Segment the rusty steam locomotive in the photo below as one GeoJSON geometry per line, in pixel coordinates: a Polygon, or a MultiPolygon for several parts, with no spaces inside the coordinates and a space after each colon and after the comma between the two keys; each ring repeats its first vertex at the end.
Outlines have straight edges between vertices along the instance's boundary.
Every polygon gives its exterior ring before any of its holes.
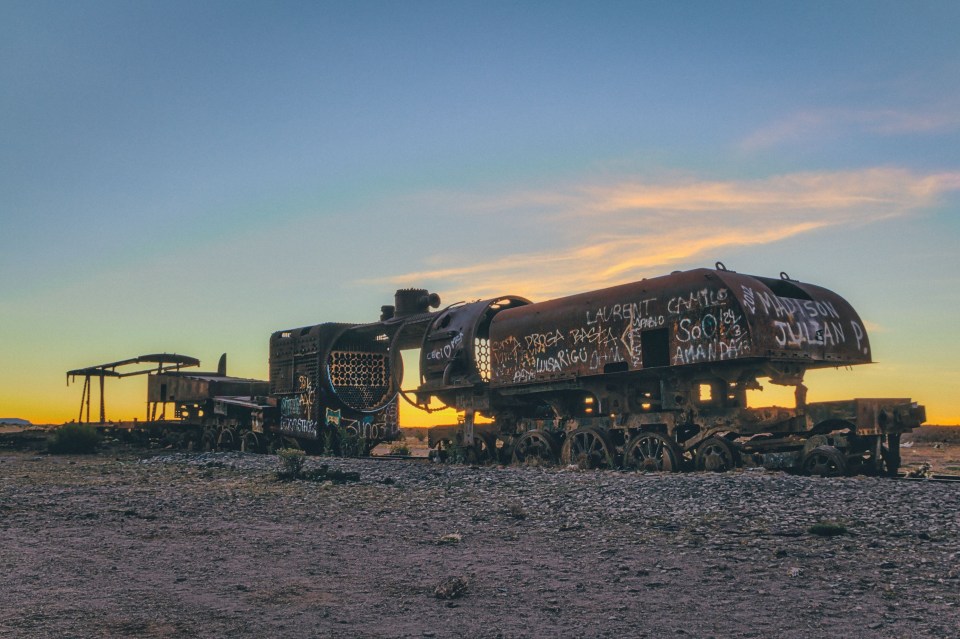
{"type": "MultiPolygon", "coordinates": [[[[719,471],[747,464],[792,469],[814,474],[895,473],[899,466],[899,436],[925,421],[924,408],[905,398],[868,398],[808,403],[803,382],[806,370],[871,363],[871,346],[862,320],[848,302],[832,291],[782,275],[774,278],[737,274],[718,263],[715,269],[696,269],[539,303],[511,295],[441,307],[439,297],[417,288],[397,291],[394,304],[382,307],[379,321],[367,324],[327,323],[276,332],[270,337],[270,381],[257,386],[257,396],[197,398],[191,406],[207,417],[199,422],[208,445],[261,449],[284,438],[314,450],[342,449],[343,433],[360,443],[360,453],[399,435],[397,403],[401,397],[426,411],[434,399],[459,411],[459,424],[430,429],[430,440],[438,457],[454,455],[471,462],[564,463],[588,467],[675,471],[691,468],[719,471]],[[750,407],[747,395],[764,381],[794,388],[794,407],[750,407]],[[412,392],[402,391],[403,364],[400,351],[419,348],[420,383],[412,392]]],[[[162,374],[170,378],[188,374],[178,371],[162,374]]]]}
{"type": "Polygon", "coordinates": [[[716,270],[697,269],[540,303],[510,296],[454,306],[436,314],[427,329],[421,354],[420,403],[435,398],[464,412],[464,427],[448,436],[438,430],[433,439],[472,447],[472,455],[592,466],[674,471],[690,467],[720,471],[744,464],[798,469],[823,476],[854,472],[895,473],[899,466],[899,436],[925,421],[925,409],[908,399],[892,398],[806,403],[805,370],[870,363],[872,350],[861,318],[844,299],[829,290],[782,276],[770,278],[737,274],[718,263],[716,270]],[[747,391],[760,388],[759,379],[795,388],[795,407],[748,407],[747,391]],[[474,423],[476,414],[492,418],[493,424],[480,427],[474,423]]]}

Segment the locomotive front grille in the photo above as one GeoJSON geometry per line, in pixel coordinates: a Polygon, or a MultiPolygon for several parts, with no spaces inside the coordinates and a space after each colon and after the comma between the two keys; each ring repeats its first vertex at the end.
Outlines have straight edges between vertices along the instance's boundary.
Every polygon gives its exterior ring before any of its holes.
{"type": "Polygon", "coordinates": [[[490,353],[489,340],[486,338],[476,338],[474,344],[475,359],[477,370],[483,382],[489,382],[491,378],[490,353]]]}
{"type": "Polygon", "coordinates": [[[334,391],[346,405],[357,410],[366,411],[376,410],[390,400],[391,382],[390,362],[386,354],[349,351],[331,351],[328,363],[329,378],[334,391]]]}

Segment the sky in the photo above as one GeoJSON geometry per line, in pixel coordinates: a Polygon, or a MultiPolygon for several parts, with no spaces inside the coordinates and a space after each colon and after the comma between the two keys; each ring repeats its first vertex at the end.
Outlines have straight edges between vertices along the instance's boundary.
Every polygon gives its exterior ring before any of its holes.
{"type": "MultiPolygon", "coordinates": [[[[808,374],[809,401],[861,397],[909,397],[925,405],[930,423],[960,423],[960,38],[960,2],[694,2],[378,2],[65,2],[0,0],[0,416],[55,423],[77,418],[83,382],[66,386],[65,371],[155,352],[187,354],[214,370],[220,353],[228,352],[230,374],[267,379],[268,335],[277,330],[331,321],[372,322],[397,288],[429,288],[447,303],[509,293],[542,300],[720,262],[733,271],[776,277],[780,273],[834,290],[852,303],[868,326],[876,364],[808,374]]],[[[144,418],[146,392],[143,378],[106,381],[108,419],[144,418]]],[[[405,425],[423,421],[406,410],[405,425]]]]}

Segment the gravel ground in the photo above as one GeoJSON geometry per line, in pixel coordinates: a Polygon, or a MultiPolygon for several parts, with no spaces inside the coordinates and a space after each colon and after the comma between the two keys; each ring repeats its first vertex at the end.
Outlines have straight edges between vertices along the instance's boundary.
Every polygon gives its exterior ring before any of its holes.
{"type": "Polygon", "coordinates": [[[171,454],[140,460],[133,456],[56,457],[3,452],[0,461],[0,637],[449,637],[667,637],[960,637],[960,485],[865,478],[818,479],[755,470],[723,474],[643,474],[532,468],[458,467],[407,461],[309,459],[306,466],[360,472],[361,481],[341,484],[275,480],[277,457],[231,453],[171,454]],[[823,519],[844,524],[848,534],[831,537],[811,535],[807,528],[823,519]],[[436,587],[450,578],[446,592],[465,591],[454,599],[437,599],[436,587]]]}

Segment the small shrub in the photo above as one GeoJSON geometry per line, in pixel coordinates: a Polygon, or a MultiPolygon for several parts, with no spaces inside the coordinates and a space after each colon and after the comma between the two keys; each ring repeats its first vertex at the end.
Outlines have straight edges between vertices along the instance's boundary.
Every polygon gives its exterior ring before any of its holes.
{"type": "Polygon", "coordinates": [[[340,454],[345,457],[360,457],[364,452],[364,443],[357,433],[342,426],[338,428],[338,437],[340,444],[340,454]]]}
{"type": "Polygon", "coordinates": [[[532,468],[536,468],[544,466],[550,466],[542,458],[536,455],[531,455],[524,458],[523,465],[526,467],[532,468]]]}
{"type": "Polygon", "coordinates": [[[285,448],[277,451],[279,466],[277,473],[278,478],[283,479],[295,479],[300,477],[302,473],[305,460],[305,454],[303,450],[292,448],[285,448]]]}
{"type": "Polygon", "coordinates": [[[907,473],[907,476],[913,478],[929,478],[932,474],[932,464],[928,462],[923,462],[915,469],[907,473]]]}
{"type": "Polygon", "coordinates": [[[99,436],[95,428],[90,424],[71,423],[57,428],[48,444],[48,452],[55,454],[90,454],[96,452],[99,442],[99,436]]]}
{"type": "Polygon", "coordinates": [[[848,529],[842,524],[837,522],[823,521],[813,525],[808,528],[808,532],[813,535],[830,537],[848,534],[848,529]]]}
{"type": "Polygon", "coordinates": [[[515,519],[521,520],[527,518],[527,513],[523,507],[519,502],[512,502],[507,505],[507,509],[506,511],[509,516],[515,519]]]}
{"type": "Polygon", "coordinates": [[[461,577],[450,577],[445,579],[436,586],[434,590],[434,596],[438,599],[448,600],[455,599],[462,597],[466,594],[468,587],[467,580],[461,577]]]}
{"type": "Polygon", "coordinates": [[[462,464],[466,462],[467,452],[466,447],[455,443],[449,447],[447,461],[454,464],[462,464]]]}
{"type": "Polygon", "coordinates": [[[397,442],[392,445],[390,449],[390,455],[398,455],[407,456],[410,454],[410,450],[405,443],[397,442]]]}
{"type": "Polygon", "coordinates": [[[336,430],[331,427],[327,427],[323,434],[323,454],[330,456],[337,454],[336,447],[337,443],[336,438],[336,430]]]}

